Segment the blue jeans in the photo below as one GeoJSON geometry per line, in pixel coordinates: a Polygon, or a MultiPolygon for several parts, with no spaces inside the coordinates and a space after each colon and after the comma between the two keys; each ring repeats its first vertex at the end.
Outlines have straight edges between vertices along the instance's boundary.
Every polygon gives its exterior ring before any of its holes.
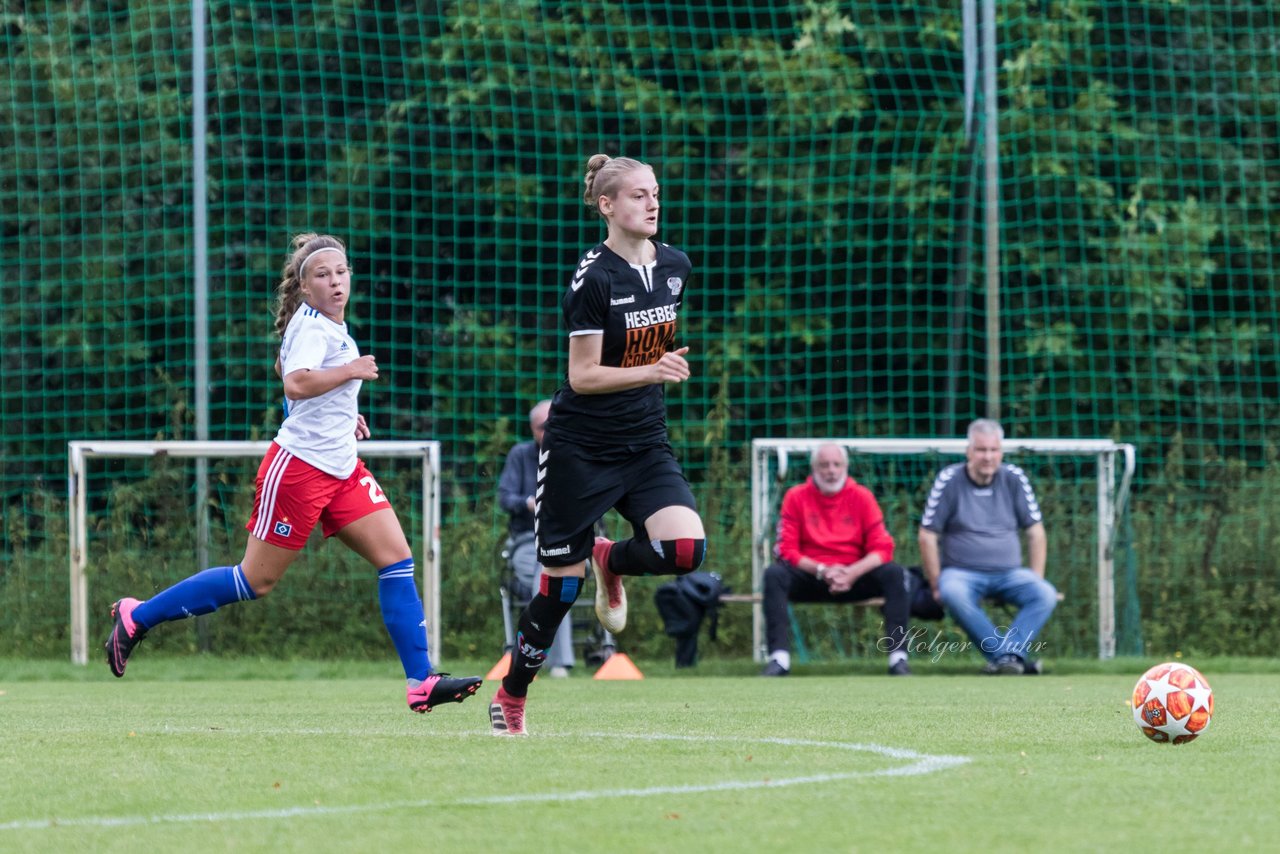
{"type": "Polygon", "coordinates": [[[939,583],[940,598],[946,609],[988,660],[994,660],[1005,654],[1013,654],[1028,660],[1031,645],[1057,605],[1057,592],[1053,585],[1027,568],[992,571],[980,571],[954,567],[943,567],[939,583]],[[996,627],[980,605],[985,597],[1013,605],[1018,611],[1009,627],[996,627]]]}

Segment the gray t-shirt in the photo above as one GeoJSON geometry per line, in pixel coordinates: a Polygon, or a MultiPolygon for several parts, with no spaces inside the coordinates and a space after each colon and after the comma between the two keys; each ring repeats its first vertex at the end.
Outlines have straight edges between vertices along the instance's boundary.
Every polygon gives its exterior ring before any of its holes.
{"type": "Polygon", "coordinates": [[[996,472],[991,484],[983,486],[976,485],[968,475],[965,463],[957,463],[944,468],[936,478],[929,494],[920,526],[939,534],[941,566],[990,571],[1023,567],[1019,531],[1042,521],[1042,515],[1033,490],[1024,472],[1015,465],[1003,463],[996,472]]]}

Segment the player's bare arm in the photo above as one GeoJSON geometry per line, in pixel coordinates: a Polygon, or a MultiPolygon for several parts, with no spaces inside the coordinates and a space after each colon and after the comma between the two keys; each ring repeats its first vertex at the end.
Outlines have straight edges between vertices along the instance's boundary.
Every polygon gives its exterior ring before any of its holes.
{"type": "Polygon", "coordinates": [[[344,365],[315,370],[303,369],[293,371],[284,377],[284,388],[286,396],[292,400],[305,400],[324,394],[351,380],[376,380],[378,376],[378,369],[375,358],[371,355],[365,355],[344,365]]]}
{"type": "Polygon", "coordinates": [[[690,350],[686,346],[664,354],[653,364],[622,368],[601,365],[603,335],[577,335],[570,338],[568,376],[572,389],[578,394],[599,394],[621,391],[653,384],[683,382],[690,377],[690,369],[685,356],[690,350]]]}

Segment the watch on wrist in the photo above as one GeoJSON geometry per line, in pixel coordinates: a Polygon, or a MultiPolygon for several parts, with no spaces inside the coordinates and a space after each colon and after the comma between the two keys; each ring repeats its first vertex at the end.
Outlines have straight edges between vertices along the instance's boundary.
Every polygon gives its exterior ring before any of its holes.
{"type": "Polygon", "coordinates": [[[819,562],[815,570],[815,576],[820,580],[824,579],[828,566],[819,562]]]}

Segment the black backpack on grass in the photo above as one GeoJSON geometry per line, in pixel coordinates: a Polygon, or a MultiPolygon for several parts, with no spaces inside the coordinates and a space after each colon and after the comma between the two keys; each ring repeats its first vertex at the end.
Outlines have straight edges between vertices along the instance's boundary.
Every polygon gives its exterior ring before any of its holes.
{"type": "Polygon", "coordinates": [[[655,604],[664,624],[665,633],[677,640],[675,658],[676,667],[690,667],[696,664],[698,631],[704,619],[709,617],[709,638],[715,641],[721,595],[728,592],[719,575],[710,572],[696,571],[680,576],[659,586],[655,592],[655,604]]]}

